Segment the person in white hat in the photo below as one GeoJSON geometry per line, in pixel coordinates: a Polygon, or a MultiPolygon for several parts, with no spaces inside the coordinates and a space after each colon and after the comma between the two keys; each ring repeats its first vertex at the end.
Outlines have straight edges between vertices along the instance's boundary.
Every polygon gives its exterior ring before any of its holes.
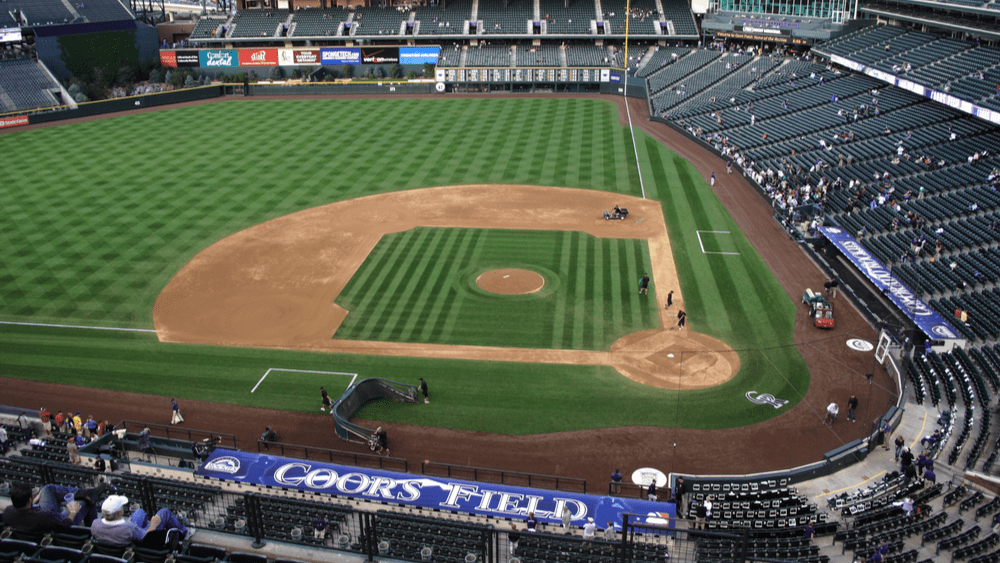
{"type": "Polygon", "coordinates": [[[583,534],[584,540],[592,540],[595,538],[596,526],[593,517],[588,517],[587,522],[583,528],[583,534]]]}
{"type": "Polygon", "coordinates": [[[185,539],[190,538],[195,532],[194,528],[187,528],[167,509],[160,509],[151,520],[147,518],[146,512],[142,509],[136,509],[128,520],[124,519],[124,508],[129,502],[127,497],[120,495],[111,495],[103,503],[101,507],[102,518],[95,520],[91,526],[92,537],[97,541],[104,544],[116,546],[125,546],[133,542],[141,542],[147,534],[156,530],[165,530],[178,529],[185,539]]]}

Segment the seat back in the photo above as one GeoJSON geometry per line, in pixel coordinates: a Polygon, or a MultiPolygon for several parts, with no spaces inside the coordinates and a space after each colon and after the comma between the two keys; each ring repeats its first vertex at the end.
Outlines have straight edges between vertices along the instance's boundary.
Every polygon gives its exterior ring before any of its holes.
{"type": "Polygon", "coordinates": [[[38,544],[33,542],[15,539],[0,540],[0,553],[7,554],[14,554],[14,558],[23,555],[26,557],[32,556],[40,550],[38,544]]]}
{"type": "Polygon", "coordinates": [[[117,546],[95,541],[92,543],[93,549],[93,553],[103,555],[120,558],[124,555],[128,548],[128,546],[117,546]]]}
{"type": "Polygon", "coordinates": [[[106,555],[96,554],[91,554],[88,559],[88,563],[129,563],[129,561],[125,559],[106,555]]]}
{"type": "Polygon", "coordinates": [[[49,546],[41,549],[34,557],[45,561],[66,561],[70,563],[79,563],[88,556],[78,549],[55,546],[49,546]]]}
{"type": "Polygon", "coordinates": [[[190,556],[202,558],[206,557],[210,557],[221,561],[226,558],[226,553],[225,549],[215,546],[191,543],[188,547],[185,554],[190,556]]]}
{"type": "Polygon", "coordinates": [[[264,555],[242,552],[231,552],[226,560],[230,563],[266,563],[268,559],[264,555]]]}
{"type": "Polygon", "coordinates": [[[171,550],[165,549],[156,550],[137,546],[134,548],[135,560],[138,563],[164,563],[171,553],[171,550]]]}

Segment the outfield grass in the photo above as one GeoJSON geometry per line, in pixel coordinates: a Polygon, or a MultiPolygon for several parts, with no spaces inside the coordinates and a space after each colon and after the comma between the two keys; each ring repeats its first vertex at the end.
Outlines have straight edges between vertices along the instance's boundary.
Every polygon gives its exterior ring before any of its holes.
{"type": "Polygon", "coordinates": [[[534,348],[608,350],[615,340],[633,332],[660,327],[654,292],[640,297],[636,290],[637,280],[651,268],[644,240],[598,238],[586,233],[492,229],[420,228],[385,236],[376,246],[335,302],[350,312],[333,337],[343,339],[534,348]],[[522,268],[541,273],[546,281],[540,292],[516,296],[491,294],[476,286],[476,278],[484,272],[503,268],[522,268]]]}
{"type": "MultiPolygon", "coordinates": [[[[374,193],[450,184],[501,183],[565,186],[641,195],[629,132],[618,123],[617,107],[606,101],[559,98],[535,99],[438,99],[231,101],[0,135],[0,149],[9,163],[0,199],[8,218],[0,238],[0,320],[152,328],[151,308],[159,292],[180,267],[208,245],[240,229],[305,208],[374,193]]],[[[231,389],[260,376],[269,367],[347,371],[405,381],[429,376],[439,409],[391,409],[380,416],[385,420],[499,432],[524,433],[633,424],[697,427],[732,427],[774,417],[778,410],[750,404],[742,395],[750,389],[798,402],[808,388],[807,367],[791,344],[795,307],[694,168],[647,135],[635,133],[647,196],[662,202],[691,327],[722,340],[741,352],[742,370],[735,380],[712,390],[678,392],[637,386],[610,369],[346,356],[160,344],[148,336],[3,326],[0,330],[0,371],[3,375],[243,404],[261,404],[258,397],[231,389]],[[702,254],[695,230],[730,230],[738,256],[702,254]]],[[[310,412],[316,409],[315,379],[280,387],[267,406],[310,412]]]]}

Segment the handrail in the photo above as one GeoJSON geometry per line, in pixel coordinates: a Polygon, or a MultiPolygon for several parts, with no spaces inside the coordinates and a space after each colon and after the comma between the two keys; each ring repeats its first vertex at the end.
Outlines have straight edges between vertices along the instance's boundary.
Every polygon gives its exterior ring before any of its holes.
{"type": "Polygon", "coordinates": [[[395,471],[408,472],[408,463],[405,458],[385,457],[375,454],[360,453],[307,446],[286,443],[257,440],[257,453],[268,454],[276,449],[281,456],[285,456],[308,460],[325,461],[353,466],[395,471]]]}
{"type": "Polygon", "coordinates": [[[554,490],[568,490],[586,493],[586,479],[546,475],[451,464],[427,461],[422,461],[421,466],[421,473],[425,475],[453,477],[460,478],[464,477],[475,481],[491,482],[502,484],[510,484],[513,479],[515,485],[523,485],[554,490]],[[427,471],[438,467],[444,471],[437,473],[427,471]],[[571,485],[568,489],[562,485],[571,485]]]}
{"type": "Polygon", "coordinates": [[[234,448],[238,448],[235,435],[221,432],[195,429],[130,420],[122,420],[115,428],[124,428],[130,432],[138,433],[144,428],[150,428],[152,436],[164,436],[168,439],[185,439],[190,442],[212,440],[217,437],[222,439],[218,444],[234,448]],[[137,425],[140,429],[134,429],[137,425]],[[133,428],[128,427],[133,424],[133,428]]]}

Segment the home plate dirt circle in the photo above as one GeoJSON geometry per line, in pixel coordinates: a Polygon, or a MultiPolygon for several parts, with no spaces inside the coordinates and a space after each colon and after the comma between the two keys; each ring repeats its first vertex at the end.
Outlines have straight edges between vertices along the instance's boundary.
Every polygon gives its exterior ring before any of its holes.
{"type": "Polygon", "coordinates": [[[481,289],[493,293],[508,295],[516,295],[534,293],[540,291],[544,285],[545,281],[541,275],[533,271],[521,269],[499,269],[486,272],[477,277],[476,282],[481,289]]]}

